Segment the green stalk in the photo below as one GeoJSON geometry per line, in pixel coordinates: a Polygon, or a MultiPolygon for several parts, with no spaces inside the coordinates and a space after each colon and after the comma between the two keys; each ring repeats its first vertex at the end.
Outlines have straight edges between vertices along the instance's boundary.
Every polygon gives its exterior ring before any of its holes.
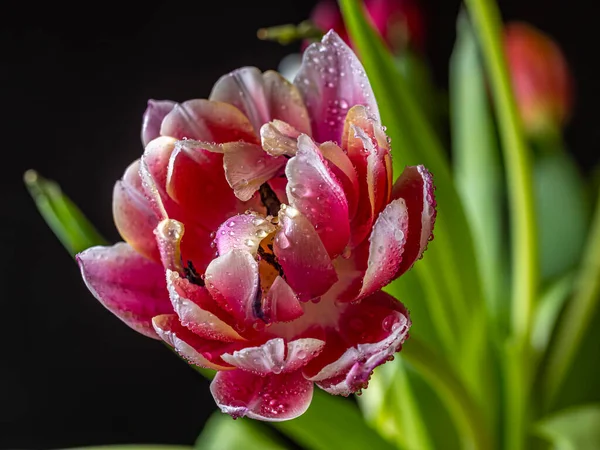
{"type": "Polygon", "coordinates": [[[586,246],[581,268],[576,281],[574,297],[567,305],[553,344],[551,348],[546,371],[545,399],[549,407],[554,401],[564,380],[570,366],[585,335],[596,310],[600,297],[600,194],[597,200],[595,214],[586,246]]]}
{"type": "Polygon", "coordinates": [[[459,432],[459,436],[462,442],[462,449],[486,450],[495,448],[485,423],[484,415],[477,405],[449,362],[416,338],[412,336],[405,345],[402,354],[404,358],[418,370],[425,379],[429,382],[449,411],[459,432]]]}
{"type": "Polygon", "coordinates": [[[494,0],[465,0],[481,47],[493,96],[507,174],[512,240],[512,297],[511,318],[513,335],[505,371],[507,401],[505,423],[506,430],[505,447],[511,450],[524,450],[529,411],[531,360],[528,356],[530,352],[529,339],[539,277],[535,212],[531,156],[524,139],[503,51],[502,24],[498,8],[494,0]]]}

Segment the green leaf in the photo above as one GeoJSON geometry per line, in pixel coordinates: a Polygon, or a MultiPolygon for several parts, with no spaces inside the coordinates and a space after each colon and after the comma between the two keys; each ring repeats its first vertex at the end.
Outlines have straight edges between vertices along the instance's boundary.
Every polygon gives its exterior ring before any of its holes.
{"type": "Polygon", "coordinates": [[[508,267],[507,255],[503,243],[503,209],[504,199],[502,167],[483,69],[477,44],[470,25],[466,17],[461,13],[457,26],[457,40],[451,57],[450,68],[451,127],[453,149],[454,177],[459,195],[464,204],[467,217],[473,233],[477,259],[490,312],[495,319],[506,322],[508,312],[506,299],[508,295],[505,278],[508,267]]]}
{"type": "Polygon", "coordinates": [[[600,448],[600,405],[594,404],[569,408],[544,419],[535,426],[535,432],[541,436],[554,444],[555,450],[596,450],[600,448]]]}
{"type": "Polygon", "coordinates": [[[33,170],[28,170],[24,176],[24,181],[41,215],[63,245],[73,257],[78,253],[90,247],[97,245],[106,245],[107,241],[99,234],[93,226],[77,207],[61,190],[57,183],[43,178],[33,170]]]}
{"type": "Polygon", "coordinates": [[[229,416],[216,411],[209,419],[194,446],[194,450],[236,450],[240,449],[249,450],[283,450],[286,448],[266,425],[243,418],[235,420],[229,416]]]}

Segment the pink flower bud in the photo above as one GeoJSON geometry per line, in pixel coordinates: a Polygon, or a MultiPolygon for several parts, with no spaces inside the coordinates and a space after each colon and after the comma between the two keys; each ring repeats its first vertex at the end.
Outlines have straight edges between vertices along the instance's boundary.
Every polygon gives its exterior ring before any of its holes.
{"type": "Polygon", "coordinates": [[[528,133],[533,135],[556,129],[565,125],[571,113],[573,98],[573,85],[572,76],[565,58],[560,48],[551,38],[528,24],[519,22],[507,24],[505,31],[505,49],[510,73],[518,107],[525,127],[528,133]]]}

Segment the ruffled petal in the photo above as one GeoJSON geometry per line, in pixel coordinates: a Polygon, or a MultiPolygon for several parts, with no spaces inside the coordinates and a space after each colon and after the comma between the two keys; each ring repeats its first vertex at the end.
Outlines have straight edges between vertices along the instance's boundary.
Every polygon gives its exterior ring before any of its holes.
{"type": "Polygon", "coordinates": [[[213,230],[221,224],[225,218],[237,212],[239,202],[231,190],[223,170],[223,155],[197,147],[191,148],[185,145],[186,141],[178,141],[169,159],[166,189],[170,197],[176,201],[184,215],[179,219],[186,223],[192,222],[200,224],[203,228],[213,230]]]}
{"type": "Polygon", "coordinates": [[[173,109],[176,104],[176,102],[168,100],[157,100],[149,99],[147,105],[147,107],[143,115],[141,135],[141,139],[144,147],[152,140],[160,136],[160,131],[162,122],[165,116],[173,109]]]}
{"type": "Polygon", "coordinates": [[[279,215],[279,222],[281,229],[277,232],[274,242],[274,252],[284,272],[286,280],[302,301],[306,301],[320,297],[333,285],[338,278],[326,249],[314,228],[307,218],[296,209],[292,207],[282,205],[279,215]]]}
{"type": "Polygon", "coordinates": [[[384,292],[380,291],[364,299],[361,303],[349,305],[339,318],[337,329],[328,333],[326,344],[327,353],[323,352],[307,365],[304,372],[311,380],[316,381],[318,386],[334,395],[348,395],[365,388],[374,369],[393,357],[394,353],[400,350],[403,342],[408,336],[410,321],[408,313],[402,304],[384,292]]]}
{"type": "Polygon", "coordinates": [[[160,220],[144,193],[144,189],[139,175],[140,161],[136,160],[126,170],[122,179],[116,183],[113,192],[113,215],[116,226],[123,239],[137,251],[148,258],[157,261],[161,259],[156,243],[153,231],[160,220]]]}
{"type": "Polygon", "coordinates": [[[250,253],[244,250],[233,250],[213,260],[206,269],[205,276],[206,285],[211,295],[223,309],[234,317],[240,324],[251,323],[256,320],[253,313],[255,303],[260,304],[261,298],[259,286],[258,264],[250,253]]]}
{"type": "Polygon", "coordinates": [[[317,146],[307,135],[301,135],[298,139],[298,150],[296,156],[289,160],[286,167],[286,174],[288,179],[287,194],[291,206],[297,209],[311,222],[332,259],[341,254],[348,242],[350,234],[350,229],[348,215],[348,205],[343,188],[329,169],[317,146]]]}
{"type": "Polygon", "coordinates": [[[183,358],[190,363],[201,367],[218,370],[231,370],[233,367],[221,359],[221,355],[229,351],[233,351],[243,345],[243,343],[230,343],[213,340],[208,340],[194,333],[180,323],[177,315],[173,314],[158,315],[152,319],[152,324],[159,337],[168,344],[183,358]]]}
{"type": "Polygon", "coordinates": [[[261,312],[261,317],[266,323],[281,322],[287,322],[299,318],[304,312],[297,296],[285,280],[281,276],[277,276],[266,295],[263,296],[261,312]]]}
{"type": "Polygon", "coordinates": [[[258,138],[251,124],[240,110],[229,104],[221,102],[201,99],[194,99],[176,105],[170,113],[163,120],[160,132],[161,135],[182,139],[186,138],[209,142],[220,143],[242,141],[259,144],[258,138]]]}
{"type": "Polygon", "coordinates": [[[349,109],[356,105],[364,105],[373,117],[380,118],[377,106],[369,81],[361,64],[356,56],[352,51],[335,32],[329,30],[320,43],[314,43],[307,48],[304,53],[301,67],[294,81],[302,95],[311,119],[312,137],[318,142],[332,141],[340,143],[344,126],[344,120],[349,109]]]}
{"type": "Polygon", "coordinates": [[[368,266],[364,277],[363,284],[360,294],[361,298],[370,295],[388,284],[399,275],[398,273],[402,267],[403,255],[407,240],[409,225],[409,216],[405,200],[400,198],[391,202],[378,217],[374,225],[373,230],[369,239],[370,245],[369,249],[368,266]]]}
{"type": "Polygon", "coordinates": [[[280,156],[284,155],[289,156],[293,156],[296,154],[297,146],[297,139],[301,133],[293,127],[285,122],[275,120],[265,124],[260,129],[261,144],[264,151],[273,156],[280,156]]]}
{"type": "Polygon", "coordinates": [[[236,367],[253,373],[259,375],[267,375],[293,372],[304,366],[321,352],[326,342],[317,339],[309,338],[301,338],[287,343],[287,352],[285,342],[283,338],[274,338],[257,347],[247,347],[229,354],[222,355],[223,360],[236,367]]]}
{"type": "Polygon", "coordinates": [[[223,255],[232,250],[245,250],[256,256],[260,242],[269,234],[276,230],[275,226],[263,216],[255,213],[247,213],[234,216],[224,222],[217,230],[214,241],[219,254],[223,255]]]}
{"type": "Polygon", "coordinates": [[[238,198],[243,201],[248,201],[259,189],[261,185],[277,175],[287,161],[284,157],[275,157],[271,156],[264,151],[261,146],[243,142],[235,142],[222,145],[224,156],[223,164],[225,171],[225,176],[229,184],[238,198]]]}
{"type": "Polygon", "coordinates": [[[110,247],[95,246],[80,253],[76,256],[84,282],[93,295],[109,310],[129,326],[139,332],[149,337],[157,338],[151,324],[152,317],[173,311],[169,299],[164,276],[164,271],[161,265],[145,258],[126,243],[118,243],[110,247]]]}
{"type": "Polygon", "coordinates": [[[436,201],[434,195],[435,186],[431,175],[424,166],[407,166],[396,182],[393,189],[392,198],[396,199],[401,198],[405,200],[408,213],[408,233],[405,247],[401,262],[397,272],[396,277],[407,271],[413,265],[415,261],[421,258],[427,247],[429,241],[433,239],[433,231],[436,215],[436,201]]]}
{"type": "Polygon", "coordinates": [[[212,394],[221,411],[236,418],[244,416],[254,419],[276,422],[293,419],[303,414],[309,407],[313,392],[313,384],[304,378],[299,371],[284,374],[267,376],[265,377],[241,370],[233,370],[234,371],[218,372],[212,382],[210,388],[212,394]]]}
{"type": "Polygon", "coordinates": [[[212,298],[206,288],[192,283],[186,279],[179,276],[177,272],[167,270],[167,285],[173,308],[177,314],[182,325],[186,327],[196,334],[207,339],[229,342],[244,340],[228,323],[233,323],[231,316],[221,309],[212,298]]]}

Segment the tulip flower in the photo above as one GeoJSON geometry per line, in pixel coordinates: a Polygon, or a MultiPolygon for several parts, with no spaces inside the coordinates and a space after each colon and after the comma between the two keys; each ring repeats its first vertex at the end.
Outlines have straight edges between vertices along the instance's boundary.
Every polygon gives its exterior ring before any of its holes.
{"type": "Polygon", "coordinates": [[[518,106],[525,128],[531,136],[547,131],[558,130],[566,124],[571,112],[573,100],[573,85],[572,76],[565,58],[560,48],[550,37],[528,24],[516,22],[507,25],[505,31],[504,44],[514,91],[518,106]]]}
{"type": "Polygon", "coordinates": [[[217,371],[210,388],[216,403],[224,413],[269,421],[289,420],[303,413],[310,404],[314,384],[334,395],[349,395],[366,387],[373,370],[399,352],[412,324],[404,305],[380,289],[410,268],[421,257],[431,238],[436,214],[432,178],[424,166],[408,166],[393,185],[389,141],[380,122],[378,108],[366,74],[353,52],[334,31],[307,49],[294,84],[274,72],[245,67],[219,78],[208,99],[194,99],[182,103],[150,101],[143,121],[142,140],[146,148],[141,158],[130,165],[114,189],[113,213],[116,225],[125,242],[89,248],[77,256],[83,279],[94,296],[125,323],[147,336],[164,340],[190,363],[217,371]]]}

